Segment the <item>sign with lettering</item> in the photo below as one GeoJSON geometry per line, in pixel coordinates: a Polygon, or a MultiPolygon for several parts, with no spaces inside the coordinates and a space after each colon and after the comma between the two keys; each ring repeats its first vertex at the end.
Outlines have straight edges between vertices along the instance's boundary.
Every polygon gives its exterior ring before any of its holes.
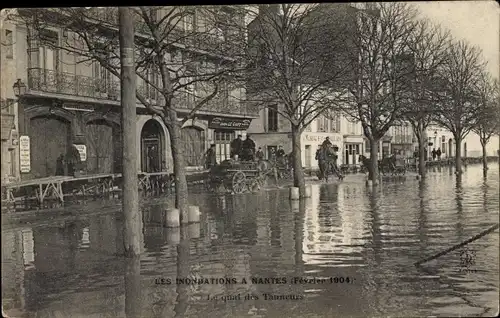
{"type": "Polygon", "coordinates": [[[342,142],[342,136],[334,134],[304,134],[304,138],[306,142],[307,141],[322,143],[328,136],[332,143],[335,142],[342,142]]]}
{"type": "Polygon", "coordinates": [[[86,145],[80,144],[75,144],[76,149],[79,151],[80,157],[82,162],[84,162],[86,161],[87,153],[86,145]]]}
{"type": "Polygon", "coordinates": [[[231,118],[213,117],[209,122],[209,128],[214,129],[225,129],[240,130],[244,130],[248,129],[251,123],[251,119],[235,119],[231,118]]]}
{"type": "Polygon", "coordinates": [[[30,140],[29,136],[20,136],[19,141],[20,164],[20,169],[21,173],[29,173],[31,169],[30,162],[30,140]]]}

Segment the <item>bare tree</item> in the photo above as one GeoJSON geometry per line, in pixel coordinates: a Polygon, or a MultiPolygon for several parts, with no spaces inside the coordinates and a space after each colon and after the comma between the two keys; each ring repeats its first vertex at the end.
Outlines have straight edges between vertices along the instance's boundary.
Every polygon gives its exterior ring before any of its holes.
{"type": "Polygon", "coordinates": [[[476,123],[481,110],[480,96],[476,87],[480,87],[481,75],[484,69],[484,63],[481,59],[481,51],[476,47],[471,46],[464,41],[458,41],[451,44],[447,49],[445,62],[439,67],[439,88],[435,89],[436,103],[434,121],[441,126],[446,128],[453,134],[455,141],[455,166],[457,174],[461,174],[461,144],[463,140],[474,127],[476,123]]]}
{"type": "Polygon", "coordinates": [[[404,111],[404,119],[410,123],[419,145],[419,173],[423,178],[425,175],[425,155],[426,143],[425,132],[432,120],[434,109],[433,91],[435,88],[435,83],[434,79],[438,71],[438,67],[442,65],[445,61],[446,56],[445,52],[449,44],[450,36],[449,31],[444,31],[438,25],[433,25],[427,20],[419,20],[410,34],[408,45],[410,51],[413,55],[414,61],[414,76],[410,77],[410,82],[408,88],[410,91],[410,97],[404,111]]]}
{"type": "Polygon", "coordinates": [[[350,95],[343,109],[347,115],[361,122],[364,134],[370,143],[370,157],[369,178],[375,185],[378,181],[378,143],[392,125],[401,119],[406,105],[411,100],[408,87],[409,79],[414,73],[414,55],[409,48],[409,39],[415,28],[416,11],[407,3],[371,3],[363,10],[359,11],[356,27],[353,33],[352,42],[355,49],[350,50],[355,74],[349,85],[350,95]]]}
{"type": "Polygon", "coordinates": [[[348,61],[345,57],[345,42],[349,21],[350,8],[346,5],[334,4],[276,4],[267,6],[261,5],[255,19],[249,25],[247,58],[251,65],[246,73],[245,80],[247,84],[247,99],[262,109],[272,104],[279,104],[277,111],[280,116],[290,123],[293,149],[294,186],[299,187],[301,196],[305,194],[305,182],[302,167],[300,137],[305,128],[321,114],[333,105],[342,100],[341,97],[346,91],[343,86],[349,67],[348,61]]]}
{"type": "Polygon", "coordinates": [[[483,170],[486,171],[488,169],[487,164],[487,159],[486,146],[493,135],[497,134],[500,127],[500,108],[499,104],[500,92],[500,86],[497,79],[493,79],[489,73],[483,72],[481,76],[478,89],[479,99],[479,111],[472,131],[479,135],[480,141],[482,148],[482,152],[483,170]]]}
{"type": "MultiPolygon", "coordinates": [[[[133,9],[136,28],[135,44],[137,81],[142,83],[136,92],[137,99],[149,113],[160,117],[169,131],[174,168],[176,193],[176,207],[183,211],[187,211],[187,185],[181,135],[181,127],[187,120],[195,119],[199,110],[209,110],[214,107],[221,112],[232,110],[220,88],[224,86],[224,93],[231,89],[231,77],[241,64],[237,57],[242,54],[232,54],[237,42],[244,40],[244,35],[237,32],[228,37],[221,38],[225,21],[242,20],[235,10],[229,12],[201,6],[196,8],[190,7],[142,7],[133,9]],[[194,25],[193,10],[196,11],[201,28],[194,25]]],[[[110,75],[111,81],[102,81],[103,87],[98,89],[115,91],[119,88],[108,83],[116,84],[120,74],[120,62],[116,8],[59,8],[57,9],[37,9],[21,10],[16,18],[27,24],[31,42],[48,45],[76,56],[79,63],[97,63],[110,75]],[[61,42],[47,42],[44,33],[51,26],[65,30],[65,35],[61,42]]]]}

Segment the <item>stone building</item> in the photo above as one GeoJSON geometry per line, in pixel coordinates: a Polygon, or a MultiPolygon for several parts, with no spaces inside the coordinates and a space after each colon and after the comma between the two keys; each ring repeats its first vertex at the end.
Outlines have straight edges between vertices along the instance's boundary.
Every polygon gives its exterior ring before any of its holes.
{"type": "MultiPolygon", "coordinates": [[[[95,61],[87,61],[76,54],[72,54],[60,47],[73,35],[70,31],[54,24],[36,32],[30,29],[30,25],[21,23],[3,24],[2,28],[2,38],[11,38],[10,46],[2,47],[2,51],[10,50],[10,57],[2,53],[2,98],[6,97],[13,101],[14,127],[18,129],[20,138],[29,143],[29,150],[23,149],[23,159],[19,160],[18,145],[12,151],[4,145],[4,136],[2,132],[2,173],[12,170],[12,175],[27,179],[55,175],[57,157],[66,152],[68,145],[75,144],[79,151],[87,173],[121,173],[120,80],[95,61]],[[16,99],[12,87],[18,78],[26,87],[26,92],[16,99]],[[20,165],[4,163],[4,157],[13,157],[9,160],[20,165]],[[12,156],[5,156],[10,151],[12,156]]],[[[183,125],[181,137],[187,166],[191,168],[203,166],[203,154],[211,143],[216,143],[219,161],[229,155],[228,144],[238,134],[242,133],[257,114],[244,103],[246,90],[221,87],[217,96],[198,111],[195,120],[189,120],[183,125]]],[[[160,119],[153,115],[137,100],[137,139],[138,171],[151,172],[154,165],[171,172],[173,167],[168,130],[160,119]],[[148,158],[152,151],[156,155],[148,158]]],[[[188,45],[180,44],[172,50],[171,59],[181,59],[187,54],[195,60],[199,59],[199,68],[206,67],[231,60],[230,49],[225,56],[211,54],[210,47],[228,43],[227,32],[222,31],[217,34],[204,34],[188,45]]],[[[195,7],[176,27],[175,32],[204,32],[208,19],[195,7]]],[[[188,87],[194,93],[180,96],[177,100],[180,117],[187,115],[199,98],[197,93],[203,88],[194,84],[188,87]]],[[[137,90],[153,105],[161,105],[161,95],[138,77],[137,90]]],[[[91,8],[93,14],[100,17],[112,27],[117,25],[117,8],[91,8]]],[[[244,24],[244,18],[237,17],[234,12],[228,12],[228,17],[244,24]]],[[[152,82],[159,82],[159,76],[153,69],[149,75],[152,82]]],[[[29,15],[31,9],[24,9],[17,12],[29,15]]],[[[141,37],[140,26],[137,22],[136,33],[141,37]]]]}

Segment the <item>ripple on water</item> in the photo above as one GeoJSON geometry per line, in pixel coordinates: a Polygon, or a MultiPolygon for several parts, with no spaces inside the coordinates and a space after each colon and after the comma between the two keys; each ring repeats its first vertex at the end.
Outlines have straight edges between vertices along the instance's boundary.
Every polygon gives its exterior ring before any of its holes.
{"type": "MultiPolygon", "coordinates": [[[[458,189],[453,175],[449,175],[447,171],[430,173],[426,181],[385,182],[379,190],[370,190],[354,176],[348,176],[345,183],[313,186],[312,197],[301,203],[289,203],[287,189],[266,191],[248,195],[192,195],[193,203],[201,206],[202,218],[199,230],[185,232],[146,223],[144,234],[144,251],[139,264],[115,256],[124,248],[120,233],[124,223],[113,216],[93,215],[85,219],[59,224],[46,223],[42,226],[30,226],[2,232],[2,291],[9,307],[45,316],[78,317],[92,315],[125,317],[125,304],[144,317],[169,317],[177,315],[187,317],[251,317],[434,316],[471,316],[494,312],[498,305],[499,278],[498,255],[499,244],[498,231],[468,245],[468,250],[476,252],[466,267],[458,249],[416,268],[413,263],[447,248],[480,232],[498,221],[499,190],[497,165],[492,165],[485,183],[477,166],[469,166],[458,189]],[[351,277],[351,283],[317,284],[205,284],[197,285],[155,284],[155,278],[202,278],[233,277],[239,279],[253,277],[351,277]],[[216,301],[207,299],[207,295],[222,297],[239,295],[256,294],[260,299],[216,301]],[[263,293],[277,295],[301,295],[304,300],[263,300],[263,293]]],[[[148,209],[148,217],[152,217],[171,203],[156,199],[148,209]]]]}

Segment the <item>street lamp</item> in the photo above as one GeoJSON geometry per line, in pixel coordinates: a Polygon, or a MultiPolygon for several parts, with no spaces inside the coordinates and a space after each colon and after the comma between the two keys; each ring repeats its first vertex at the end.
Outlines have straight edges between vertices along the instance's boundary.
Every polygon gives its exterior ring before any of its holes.
{"type": "Polygon", "coordinates": [[[16,97],[19,97],[25,94],[27,89],[25,84],[20,80],[22,79],[17,79],[13,86],[14,93],[16,97]]]}

